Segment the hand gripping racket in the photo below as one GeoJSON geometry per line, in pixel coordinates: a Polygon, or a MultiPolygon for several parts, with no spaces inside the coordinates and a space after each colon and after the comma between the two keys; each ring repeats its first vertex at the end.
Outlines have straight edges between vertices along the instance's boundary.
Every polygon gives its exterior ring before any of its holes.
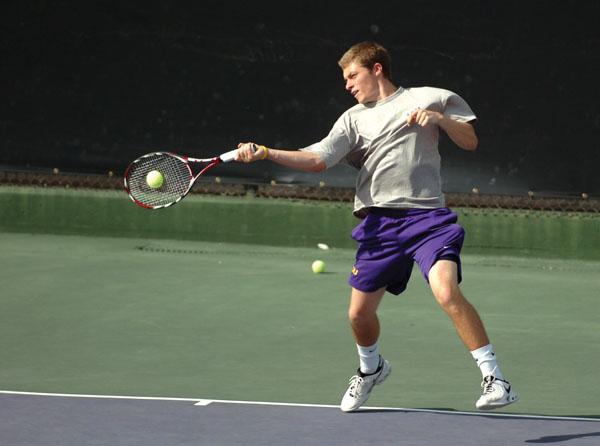
{"type": "Polygon", "coordinates": [[[214,158],[204,159],[198,159],[167,152],[156,152],[143,155],[131,163],[127,168],[124,175],[124,184],[125,190],[133,201],[139,206],[150,209],[157,209],[167,207],[177,203],[187,195],[198,178],[208,170],[224,162],[229,162],[235,159],[237,150],[232,150],[214,158]],[[194,175],[190,164],[204,165],[198,173],[194,175]],[[148,173],[160,177],[156,183],[149,181],[148,173]]]}

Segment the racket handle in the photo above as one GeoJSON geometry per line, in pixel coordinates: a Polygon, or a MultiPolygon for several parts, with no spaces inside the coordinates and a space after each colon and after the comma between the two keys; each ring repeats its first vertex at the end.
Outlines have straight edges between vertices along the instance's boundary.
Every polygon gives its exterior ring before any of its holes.
{"type": "Polygon", "coordinates": [[[219,157],[223,162],[229,162],[234,161],[237,154],[237,149],[221,154],[219,157]]]}
{"type": "MultiPolygon", "coordinates": [[[[229,162],[234,161],[237,154],[237,149],[221,154],[219,157],[223,162],[229,162]]],[[[253,147],[253,151],[256,151],[255,147],[254,149],[253,147]]]]}

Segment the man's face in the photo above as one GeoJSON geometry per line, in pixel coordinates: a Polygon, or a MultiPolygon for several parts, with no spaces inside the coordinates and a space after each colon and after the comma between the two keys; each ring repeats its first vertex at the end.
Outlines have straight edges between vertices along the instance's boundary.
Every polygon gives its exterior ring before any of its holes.
{"type": "Polygon", "coordinates": [[[379,98],[379,93],[378,74],[381,75],[381,66],[376,63],[372,70],[360,65],[355,62],[353,62],[343,69],[343,76],[346,82],[345,87],[354,97],[360,104],[377,101],[379,98]]]}

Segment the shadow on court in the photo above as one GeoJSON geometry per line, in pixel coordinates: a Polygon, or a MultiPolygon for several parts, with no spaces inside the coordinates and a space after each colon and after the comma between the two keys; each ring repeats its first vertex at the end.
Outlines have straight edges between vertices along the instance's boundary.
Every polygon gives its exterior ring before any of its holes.
{"type": "Polygon", "coordinates": [[[555,443],[570,441],[575,439],[589,437],[600,437],[600,432],[593,432],[591,433],[577,434],[573,434],[550,436],[542,437],[538,439],[534,440],[527,440],[526,443],[536,443],[540,444],[555,443]]]}
{"type": "Polygon", "coordinates": [[[353,445],[375,443],[382,445],[441,446],[507,446],[536,443],[567,444],[571,446],[595,445],[598,441],[600,422],[593,420],[574,420],[521,416],[517,417],[404,410],[365,409],[353,414],[345,414],[333,407],[280,405],[233,402],[214,402],[189,399],[140,399],[119,397],[24,395],[6,393],[0,396],[0,428],[2,444],[14,446],[45,445],[128,445],[160,446],[201,445],[309,445],[353,445]]]}

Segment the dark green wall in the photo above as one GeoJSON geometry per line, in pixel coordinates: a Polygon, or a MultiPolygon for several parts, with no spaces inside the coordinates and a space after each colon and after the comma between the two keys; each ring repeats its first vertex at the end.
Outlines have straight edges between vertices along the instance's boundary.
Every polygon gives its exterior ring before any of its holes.
{"type": "MultiPolygon", "coordinates": [[[[0,187],[0,231],[123,237],[186,239],[273,245],[308,246],[323,242],[338,248],[354,248],[354,242],[350,237],[350,232],[358,220],[351,215],[351,205],[301,200],[266,199],[253,197],[239,198],[192,195],[173,207],[155,211],[143,209],[133,204],[124,192],[50,188],[0,187]]],[[[465,252],[514,255],[549,256],[588,259],[600,259],[600,215],[594,214],[545,212],[541,211],[512,211],[473,209],[456,209],[460,216],[459,222],[466,228],[465,252]]]]}

